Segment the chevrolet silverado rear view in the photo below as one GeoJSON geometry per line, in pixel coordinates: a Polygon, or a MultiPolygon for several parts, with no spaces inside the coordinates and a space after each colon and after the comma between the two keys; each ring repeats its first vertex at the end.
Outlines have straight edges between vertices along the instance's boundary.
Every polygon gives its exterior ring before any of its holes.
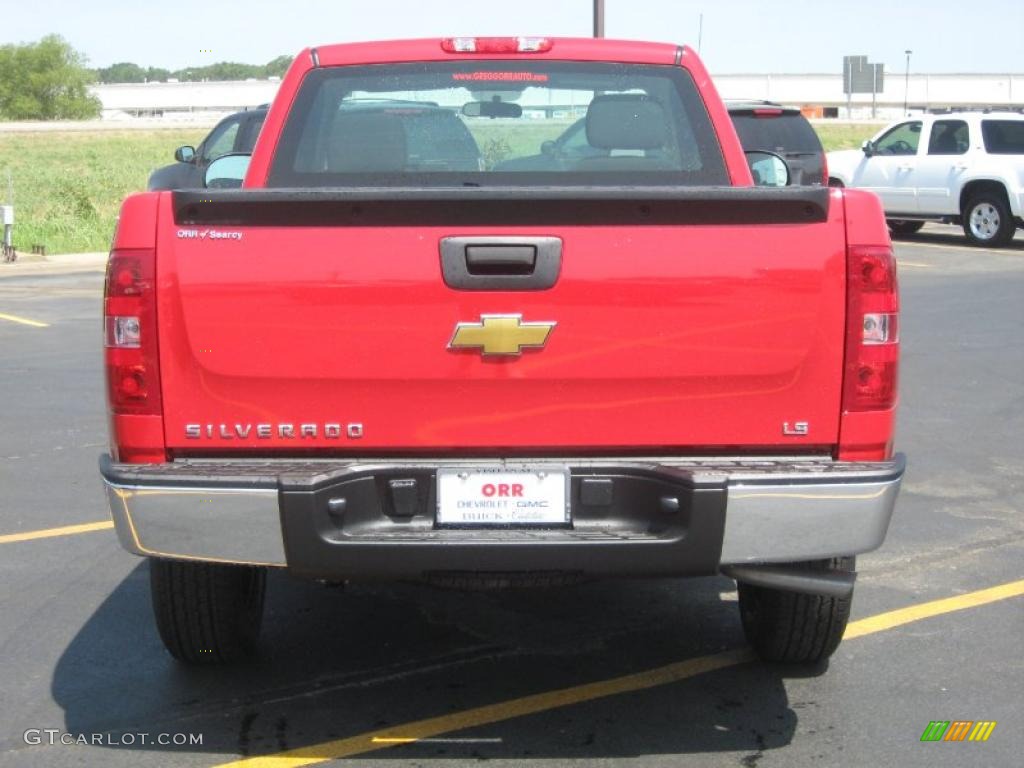
{"type": "Polygon", "coordinates": [[[770,153],[744,153],[725,109],[694,51],[673,45],[550,38],[459,38],[321,47],[300,53],[282,83],[252,156],[222,156],[207,169],[208,189],[145,193],[126,199],[109,261],[104,319],[112,450],[100,462],[118,534],[126,549],[149,558],[155,614],[162,638],[174,657],[196,663],[230,660],[255,649],[268,567],[319,580],[412,579],[457,586],[550,585],[596,577],[729,575],[739,582],[741,615],[748,640],[765,659],[814,663],[835,651],[850,613],[855,555],[878,547],[885,536],[904,467],[892,444],[899,344],[895,263],[878,199],[856,190],[785,186],[785,162],[770,153]]]}

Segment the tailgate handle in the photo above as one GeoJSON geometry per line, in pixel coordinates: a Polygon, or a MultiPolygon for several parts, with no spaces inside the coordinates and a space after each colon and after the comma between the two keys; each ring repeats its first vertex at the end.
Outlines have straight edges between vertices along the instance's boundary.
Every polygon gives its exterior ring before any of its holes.
{"type": "Polygon", "coordinates": [[[449,287],[459,290],[497,291],[544,290],[553,286],[560,275],[562,240],[556,237],[490,236],[446,237],[439,242],[443,279],[449,287]]]}
{"type": "Polygon", "coordinates": [[[466,262],[468,271],[472,275],[528,275],[533,273],[536,262],[536,246],[528,245],[467,245],[465,249],[466,262]]]}

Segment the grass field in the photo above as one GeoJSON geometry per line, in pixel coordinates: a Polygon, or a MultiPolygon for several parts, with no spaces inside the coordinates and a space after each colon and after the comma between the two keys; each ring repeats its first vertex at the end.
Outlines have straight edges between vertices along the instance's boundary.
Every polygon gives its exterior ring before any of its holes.
{"type": "MultiPolygon", "coordinates": [[[[131,192],[143,190],[152,169],[172,162],[173,149],[183,144],[198,144],[208,129],[188,129],[82,132],[0,133],[0,200],[6,202],[8,172],[13,181],[16,218],[14,243],[21,251],[29,251],[34,244],[45,245],[49,253],[94,252],[108,250],[121,200],[131,192]]],[[[496,126],[480,125],[472,127],[485,158],[492,163],[508,157],[537,152],[542,141],[557,138],[549,133],[554,126],[519,133],[523,146],[509,146],[496,126]]],[[[856,147],[878,129],[874,125],[816,125],[826,150],[856,147]]]]}
{"type": "Polygon", "coordinates": [[[852,124],[848,123],[820,124],[813,125],[826,151],[860,148],[863,142],[878,132],[881,126],[880,124],[852,124]]]}
{"type": "Polygon", "coordinates": [[[537,124],[515,124],[517,121],[493,121],[484,120],[469,120],[467,124],[484,158],[485,166],[489,169],[495,164],[507,159],[539,154],[542,142],[557,139],[567,128],[573,124],[572,120],[559,121],[553,120],[537,121],[537,124]]]}
{"type": "Polygon", "coordinates": [[[208,129],[79,133],[75,132],[0,133],[0,198],[6,203],[8,170],[12,177],[15,209],[14,243],[19,250],[28,251],[32,245],[41,244],[51,253],[94,252],[108,250],[121,201],[128,193],[144,190],[149,173],[156,167],[173,162],[173,151],[178,145],[199,143],[208,129]]]}

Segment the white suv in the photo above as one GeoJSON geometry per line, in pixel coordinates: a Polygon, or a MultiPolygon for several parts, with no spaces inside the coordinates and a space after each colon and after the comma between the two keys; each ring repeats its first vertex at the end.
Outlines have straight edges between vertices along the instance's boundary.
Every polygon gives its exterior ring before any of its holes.
{"type": "Polygon", "coordinates": [[[994,112],[955,112],[917,116],[890,125],[857,150],[831,152],[827,154],[830,185],[866,188],[880,196],[893,235],[916,233],[927,220],[961,224],[970,243],[985,246],[1003,246],[1013,238],[1016,227],[1024,225],[1024,113],[994,112]]]}

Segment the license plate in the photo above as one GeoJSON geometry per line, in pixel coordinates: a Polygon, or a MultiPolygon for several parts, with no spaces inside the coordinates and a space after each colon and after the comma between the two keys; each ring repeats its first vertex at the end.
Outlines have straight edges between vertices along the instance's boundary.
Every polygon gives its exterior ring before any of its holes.
{"type": "Polygon", "coordinates": [[[563,525],[570,522],[569,503],[569,470],[562,468],[503,468],[489,469],[474,468],[458,469],[439,469],[437,473],[437,523],[443,525],[494,526],[563,525]]]}

